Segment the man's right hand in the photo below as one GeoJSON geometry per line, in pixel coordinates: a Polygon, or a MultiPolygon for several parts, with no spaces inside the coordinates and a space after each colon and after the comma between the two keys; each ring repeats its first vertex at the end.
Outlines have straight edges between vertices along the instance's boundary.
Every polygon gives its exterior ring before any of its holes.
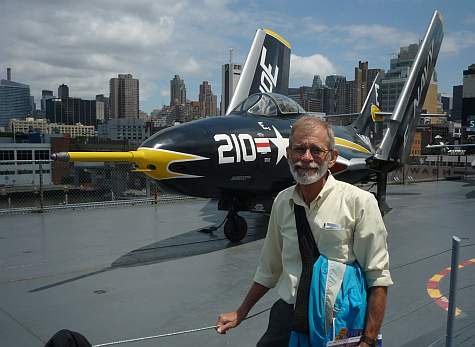
{"type": "Polygon", "coordinates": [[[221,334],[225,334],[228,330],[233,328],[237,326],[243,321],[244,317],[241,316],[237,311],[233,311],[233,312],[224,313],[219,315],[217,323],[217,329],[216,327],[217,332],[221,334]]]}
{"type": "Polygon", "coordinates": [[[233,328],[239,325],[245,318],[249,312],[255,304],[255,303],[270,289],[266,287],[254,281],[246,296],[243,302],[239,307],[237,311],[225,313],[219,315],[218,320],[216,324],[217,328],[216,327],[217,332],[221,334],[225,334],[228,330],[233,328]]]}

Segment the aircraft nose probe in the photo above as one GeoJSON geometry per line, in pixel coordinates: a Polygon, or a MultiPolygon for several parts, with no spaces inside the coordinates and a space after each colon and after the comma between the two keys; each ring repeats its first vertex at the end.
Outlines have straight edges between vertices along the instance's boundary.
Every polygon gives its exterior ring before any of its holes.
{"type": "Polygon", "coordinates": [[[139,162],[144,159],[144,153],[140,151],[130,151],[128,152],[64,152],[54,153],[51,155],[51,159],[57,161],[66,161],[64,162],[72,161],[95,162],[112,161],[139,162]]]}
{"type": "Polygon", "coordinates": [[[54,153],[50,156],[53,161],[61,161],[68,162],[70,158],[69,155],[69,153],[65,152],[57,152],[59,153],[54,153]]]}

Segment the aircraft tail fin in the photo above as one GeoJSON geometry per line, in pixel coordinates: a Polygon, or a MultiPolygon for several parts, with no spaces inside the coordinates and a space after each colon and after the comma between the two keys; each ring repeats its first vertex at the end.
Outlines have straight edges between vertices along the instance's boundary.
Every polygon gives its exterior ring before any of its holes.
{"type": "Polygon", "coordinates": [[[380,121],[378,114],[380,111],[379,94],[381,78],[380,74],[378,73],[375,78],[369,91],[364,104],[359,115],[350,126],[362,139],[374,152],[376,122],[380,121]]]}
{"type": "Polygon", "coordinates": [[[288,91],[291,47],[290,43],[276,33],[268,29],[258,29],[256,34],[242,71],[238,84],[226,112],[226,116],[240,103],[251,94],[262,92],[274,92],[286,95],[288,91]]]}
{"type": "Polygon", "coordinates": [[[423,40],[419,45],[419,49],[408,77],[399,97],[380,144],[376,151],[375,159],[386,161],[393,160],[402,164],[406,162],[410,153],[412,141],[419,118],[431,80],[443,37],[443,19],[441,14],[437,11],[435,11],[427,31],[423,40]]]}

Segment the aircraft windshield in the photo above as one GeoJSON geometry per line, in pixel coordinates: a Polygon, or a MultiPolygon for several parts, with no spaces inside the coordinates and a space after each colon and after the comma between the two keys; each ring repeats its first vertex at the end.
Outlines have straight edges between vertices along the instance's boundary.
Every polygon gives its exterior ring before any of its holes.
{"type": "Polygon", "coordinates": [[[294,113],[305,113],[305,110],[296,102],[288,97],[285,96],[281,94],[272,93],[268,94],[275,100],[279,108],[281,113],[285,114],[294,113]]]}
{"type": "Polygon", "coordinates": [[[262,94],[258,101],[252,106],[247,110],[247,112],[255,115],[270,116],[277,115],[277,108],[275,103],[268,95],[264,94],[262,94]]]}
{"type": "Polygon", "coordinates": [[[250,96],[239,105],[234,111],[237,112],[247,112],[254,115],[265,116],[275,116],[279,114],[287,115],[288,114],[302,114],[306,112],[302,107],[293,100],[283,95],[274,93],[266,93],[264,94],[254,94],[250,96]]]}

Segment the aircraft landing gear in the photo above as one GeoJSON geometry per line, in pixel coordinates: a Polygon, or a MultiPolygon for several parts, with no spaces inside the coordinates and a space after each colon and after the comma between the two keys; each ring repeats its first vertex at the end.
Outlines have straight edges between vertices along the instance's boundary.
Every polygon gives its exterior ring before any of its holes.
{"type": "Polygon", "coordinates": [[[238,242],[242,240],[246,236],[247,232],[247,223],[245,219],[237,214],[237,213],[233,211],[229,211],[228,215],[227,215],[225,224],[224,225],[224,233],[227,238],[232,242],[238,242]]]}

